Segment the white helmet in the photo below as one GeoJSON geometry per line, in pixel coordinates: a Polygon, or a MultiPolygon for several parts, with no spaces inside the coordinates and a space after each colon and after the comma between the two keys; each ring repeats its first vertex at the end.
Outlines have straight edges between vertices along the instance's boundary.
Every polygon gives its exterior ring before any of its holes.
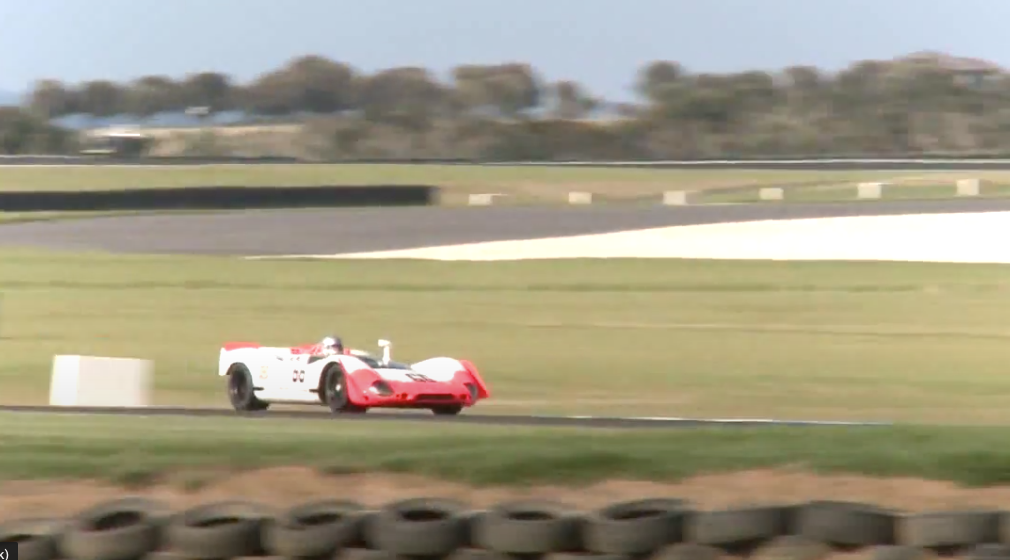
{"type": "Polygon", "coordinates": [[[343,353],[344,348],[341,339],[335,336],[327,336],[321,341],[320,346],[323,353],[327,355],[343,353]]]}

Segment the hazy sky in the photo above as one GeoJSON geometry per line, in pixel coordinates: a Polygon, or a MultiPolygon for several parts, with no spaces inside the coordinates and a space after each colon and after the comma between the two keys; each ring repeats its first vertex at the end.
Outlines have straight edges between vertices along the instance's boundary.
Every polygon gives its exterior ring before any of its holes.
{"type": "Polygon", "coordinates": [[[441,73],[460,63],[489,63],[515,60],[530,61],[548,77],[576,79],[610,99],[627,99],[635,71],[643,61],[671,58],[696,71],[727,71],[755,68],[772,69],[799,63],[834,69],[861,58],[886,58],[927,48],[983,58],[1010,66],[1010,46],[1005,37],[1010,14],[1010,2],[985,0],[693,0],[241,0],[0,0],[0,90],[24,91],[34,79],[50,77],[71,81],[100,78],[127,80],[143,74],[160,73],[179,76],[198,70],[225,71],[244,81],[295,56],[312,53],[343,60],[365,71],[400,65],[423,65],[441,73]]]}

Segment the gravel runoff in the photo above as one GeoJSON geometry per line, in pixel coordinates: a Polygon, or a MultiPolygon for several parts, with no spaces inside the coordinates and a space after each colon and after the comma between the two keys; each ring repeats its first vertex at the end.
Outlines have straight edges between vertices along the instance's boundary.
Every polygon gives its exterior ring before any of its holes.
{"type": "Polygon", "coordinates": [[[1010,212],[931,214],[776,220],[668,227],[644,230],[515,241],[500,241],[402,250],[313,256],[317,258],[346,258],[379,259],[397,258],[480,261],[581,258],[680,258],[703,259],[892,261],[1010,264],[1010,246],[995,240],[1010,238],[1010,212]]]}

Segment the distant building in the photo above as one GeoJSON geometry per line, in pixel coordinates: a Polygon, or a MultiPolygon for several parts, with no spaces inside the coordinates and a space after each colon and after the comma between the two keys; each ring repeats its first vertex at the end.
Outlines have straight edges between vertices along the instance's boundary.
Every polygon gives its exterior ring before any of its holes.
{"type": "Polygon", "coordinates": [[[978,87],[1006,72],[1002,67],[992,62],[976,58],[960,57],[934,51],[921,51],[896,59],[896,62],[930,62],[956,74],[958,81],[964,84],[978,87]]]}
{"type": "Polygon", "coordinates": [[[146,154],[153,142],[153,138],[149,135],[126,128],[120,129],[99,129],[83,132],[81,139],[82,146],[80,153],[87,155],[100,155],[126,157],[140,157],[146,154]]]}

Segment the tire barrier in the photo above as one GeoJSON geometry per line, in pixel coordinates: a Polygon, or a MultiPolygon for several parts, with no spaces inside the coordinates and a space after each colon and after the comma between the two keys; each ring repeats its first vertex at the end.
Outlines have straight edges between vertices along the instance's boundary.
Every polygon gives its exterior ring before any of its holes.
{"type": "Polygon", "coordinates": [[[440,188],[431,186],[393,185],[363,185],[357,186],[251,187],[191,187],[130,189],[103,191],[12,191],[0,192],[0,211],[14,212],[63,211],[135,211],[257,209],[325,207],[406,206],[421,206],[437,204],[440,188]]]}
{"type": "Polygon", "coordinates": [[[352,501],[320,498],[282,510],[246,500],[216,501],[173,512],[164,503],[147,498],[127,497],[97,504],[66,519],[29,518],[0,523],[0,541],[17,541],[19,560],[133,560],[141,558],[219,560],[243,557],[320,558],[403,558],[446,559],[539,558],[549,556],[555,560],[628,560],[648,558],[667,560],[718,560],[729,558],[820,560],[834,553],[863,552],[877,560],[909,560],[942,556],[984,559],[1010,558],[1010,512],[995,510],[942,511],[907,513],[863,503],[832,501],[748,506],[704,511],[683,500],[658,498],[619,502],[584,512],[562,503],[542,500],[514,500],[478,509],[460,501],[435,497],[405,498],[373,509],[352,501]]]}

